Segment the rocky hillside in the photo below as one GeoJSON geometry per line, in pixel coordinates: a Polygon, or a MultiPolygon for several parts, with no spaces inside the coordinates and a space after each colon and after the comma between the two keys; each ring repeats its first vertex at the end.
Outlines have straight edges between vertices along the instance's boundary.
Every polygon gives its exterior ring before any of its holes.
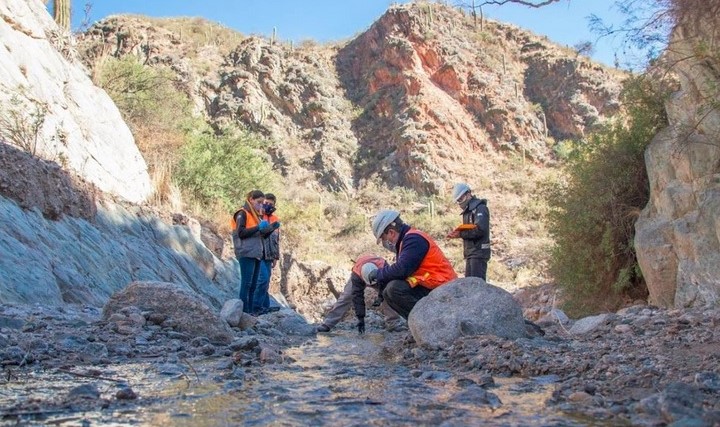
{"type": "MultiPolygon", "coordinates": [[[[341,46],[295,45],[251,37],[234,44],[206,43],[202,46],[167,22],[127,16],[112,17],[93,26],[79,41],[81,56],[91,69],[105,55],[135,54],[148,64],[169,65],[177,74],[179,83],[211,120],[219,124],[231,121],[263,134],[276,143],[268,148],[278,169],[295,182],[313,183],[332,191],[352,191],[377,177],[387,185],[411,188],[422,194],[439,194],[459,178],[475,182],[478,168],[492,172],[499,156],[520,155],[541,164],[553,159],[550,148],[555,140],[579,137],[617,109],[620,73],[595,64],[573,52],[516,27],[490,21],[477,25],[459,9],[436,4],[412,4],[391,7],[370,29],[348,43],[341,46]]],[[[194,32],[213,34],[212,26],[194,32]]]]}
{"type": "MultiPolygon", "coordinates": [[[[218,127],[231,122],[267,136],[269,156],[288,183],[323,192],[353,194],[369,187],[379,192],[398,187],[426,195],[444,194],[455,180],[466,180],[494,203],[495,262],[513,268],[542,264],[550,243],[538,220],[543,209],[535,201],[534,185],[554,164],[553,145],[563,139],[580,137],[619,109],[618,95],[622,73],[594,64],[574,52],[513,26],[490,21],[477,22],[453,7],[427,3],[393,6],[365,32],[343,45],[292,44],[241,35],[218,25],[199,20],[152,20],[141,17],[117,16],[98,23],[78,39],[78,59],[72,48],[72,40],[60,34],[38,1],[9,0],[0,7],[2,109],[4,118],[21,111],[36,111],[35,145],[22,148],[52,163],[33,158],[15,164],[16,153],[8,150],[0,188],[9,223],[39,220],[31,210],[40,210],[44,229],[70,217],[88,222],[77,230],[63,223],[59,228],[82,236],[115,206],[103,206],[107,194],[138,203],[152,192],[145,164],[115,106],[88,78],[106,58],[130,54],[149,65],[169,67],[176,75],[175,83],[192,99],[196,110],[218,127]],[[30,169],[46,179],[35,179],[22,165],[39,162],[30,169]],[[58,188],[66,184],[80,193],[58,188]],[[26,186],[13,185],[22,176],[26,186]],[[15,205],[26,209],[21,216],[15,205]]],[[[717,62],[713,55],[701,54],[703,45],[688,40],[713,40],[715,24],[708,18],[683,22],[674,35],[678,52],[692,52],[693,61],[679,61],[683,91],[667,104],[672,127],[655,139],[646,156],[652,185],[651,201],[638,222],[636,247],[653,303],[671,306],[701,305],[717,301],[717,179],[717,110],[696,107],[714,105],[717,62]]],[[[42,254],[55,263],[43,264],[44,279],[59,286],[51,298],[98,302],[128,279],[164,279],[168,271],[154,271],[149,278],[136,276],[145,268],[137,265],[131,250],[124,254],[121,280],[93,295],[63,289],[62,283],[92,283],[106,271],[101,263],[93,279],[80,279],[83,260],[77,260],[72,275],[62,268],[67,246],[33,247],[33,229],[8,229],[3,248],[13,247],[13,253],[42,254]]],[[[299,288],[306,297],[291,302],[309,310],[322,293],[314,283],[326,282],[329,289],[341,274],[323,265],[313,269],[288,253],[279,287],[289,295],[299,288]]],[[[215,251],[191,254],[194,267],[188,278],[200,274],[223,291],[208,293],[215,304],[232,292],[230,284],[216,282],[212,268],[223,248],[204,237],[204,243],[215,251]]],[[[121,215],[128,246],[140,227],[147,236],[162,234],[152,219],[121,215]]],[[[186,247],[184,230],[160,245],[193,253],[202,234],[198,229],[186,247]]],[[[187,227],[193,221],[172,217],[166,225],[187,227]]],[[[10,272],[21,258],[5,257],[10,272]]],[[[17,275],[25,286],[34,278],[17,275]]],[[[176,268],[184,263],[170,255],[176,268]]],[[[6,134],[4,141],[21,146],[6,134]]],[[[512,280],[520,284],[519,272],[512,280]]]]}

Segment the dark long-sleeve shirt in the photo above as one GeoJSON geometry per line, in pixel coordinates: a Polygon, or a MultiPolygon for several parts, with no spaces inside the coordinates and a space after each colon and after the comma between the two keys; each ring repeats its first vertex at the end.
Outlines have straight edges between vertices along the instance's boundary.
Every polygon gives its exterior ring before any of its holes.
{"type": "Polygon", "coordinates": [[[397,259],[395,263],[378,270],[377,279],[378,285],[382,288],[389,282],[393,280],[404,280],[410,276],[418,269],[430,248],[430,244],[425,238],[420,235],[415,233],[407,234],[411,227],[408,225],[403,225],[400,232],[400,237],[396,246],[397,259]],[[402,245],[402,250],[398,251],[402,245]]]}

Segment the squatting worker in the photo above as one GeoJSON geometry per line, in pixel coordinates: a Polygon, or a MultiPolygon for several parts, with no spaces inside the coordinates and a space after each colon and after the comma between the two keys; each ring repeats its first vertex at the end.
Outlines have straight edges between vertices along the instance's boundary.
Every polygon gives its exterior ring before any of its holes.
{"type": "Polygon", "coordinates": [[[410,312],[417,302],[429,294],[434,289],[458,277],[451,264],[437,244],[429,235],[404,223],[400,217],[399,212],[394,210],[381,210],[374,217],[372,223],[372,230],[377,242],[396,254],[396,262],[373,271],[369,275],[369,283],[376,283],[383,290],[382,295],[389,306],[404,318],[408,318],[410,312]]]}
{"type": "Polygon", "coordinates": [[[463,238],[463,252],[466,263],[465,270],[465,277],[478,277],[486,280],[488,262],[491,256],[490,231],[490,215],[486,199],[479,199],[474,196],[468,184],[458,183],[453,188],[453,199],[460,206],[463,224],[475,226],[465,230],[454,230],[447,235],[448,238],[463,238]]]}
{"type": "MultiPolygon", "coordinates": [[[[365,333],[365,318],[366,310],[364,294],[366,286],[377,287],[369,282],[369,276],[372,271],[387,265],[385,259],[373,254],[362,254],[354,263],[350,276],[341,294],[322,322],[317,328],[317,332],[328,332],[339,323],[348,311],[352,303],[358,320],[357,327],[359,333],[365,333]]],[[[385,317],[386,330],[393,331],[398,327],[397,322],[403,322],[397,313],[393,310],[383,301],[378,301],[379,308],[385,317]]]]}

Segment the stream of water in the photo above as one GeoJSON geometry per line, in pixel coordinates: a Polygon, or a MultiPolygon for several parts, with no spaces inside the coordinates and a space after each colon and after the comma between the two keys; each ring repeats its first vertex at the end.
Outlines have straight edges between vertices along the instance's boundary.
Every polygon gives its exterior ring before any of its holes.
{"type": "MultiPolygon", "coordinates": [[[[442,361],[432,361],[432,367],[412,369],[401,363],[402,353],[384,334],[370,333],[360,336],[353,331],[341,330],[336,333],[321,335],[300,346],[288,349],[283,354],[288,363],[262,365],[247,381],[211,380],[217,361],[196,365],[198,375],[158,375],[158,366],[153,364],[137,364],[108,367],[105,374],[126,378],[142,399],[122,409],[50,414],[35,422],[23,423],[29,419],[5,419],[0,425],[119,426],[169,426],[206,427],[243,425],[252,426],[422,426],[586,426],[594,423],[576,419],[548,407],[545,403],[552,393],[552,378],[519,379],[494,378],[494,385],[487,387],[488,377],[474,372],[457,377],[442,368],[442,361]]],[[[48,393],[78,385],[78,378],[38,374],[38,381],[12,385],[17,390],[5,389],[5,398],[32,398],[32,393],[48,393]]],[[[101,385],[103,394],[110,396],[116,391],[113,384],[101,385]]]]}
{"type": "MultiPolygon", "coordinates": [[[[289,349],[285,354],[296,361],[289,364],[266,366],[260,378],[237,392],[217,394],[181,404],[167,423],[179,426],[228,426],[232,425],[273,426],[345,426],[390,425],[407,426],[430,425],[435,426],[480,425],[515,426],[587,425],[547,409],[545,402],[550,396],[553,387],[542,379],[495,379],[495,386],[488,389],[481,387],[482,379],[479,374],[466,376],[459,380],[443,370],[412,370],[397,362],[402,355],[384,346],[384,335],[371,333],[360,337],[352,331],[341,331],[334,334],[322,335],[300,347],[289,349]]],[[[160,425],[160,417],[153,420],[160,425]]]]}

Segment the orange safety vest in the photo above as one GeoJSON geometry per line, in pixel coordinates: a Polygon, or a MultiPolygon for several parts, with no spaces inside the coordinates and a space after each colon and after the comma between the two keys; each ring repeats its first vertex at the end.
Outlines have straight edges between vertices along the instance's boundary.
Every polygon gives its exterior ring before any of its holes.
{"type": "MultiPolygon", "coordinates": [[[[416,229],[411,229],[405,234],[418,234],[424,238],[429,242],[429,247],[428,251],[417,270],[409,276],[406,280],[412,288],[418,285],[418,284],[430,289],[434,289],[458,277],[450,262],[445,256],[434,240],[428,234],[416,229]]],[[[402,251],[402,241],[399,250],[402,251]]]]}
{"type": "Polygon", "coordinates": [[[279,219],[275,214],[271,214],[270,216],[264,214],[263,217],[271,224],[279,221],[279,219]]]}
{"type": "Polygon", "coordinates": [[[362,277],[361,269],[364,264],[368,263],[372,263],[376,265],[379,269],[384,267],[386,265],[386,261],[381,257],[371,254],[362,254],[356,261],[351,271],[361,277],[362,277]]]}
{"type": "Polygon", "coordinates": [[[241,208],[234,213],[231,219],[230,225],[233,231],[237,229],[237,224],[236,219],[238,214],[242,211],[246,211],[246,221],[245,228],[249,228],[253,227],[258,226],[259,222],[257,216],[253,213],[244,208],[241,208]]]}

